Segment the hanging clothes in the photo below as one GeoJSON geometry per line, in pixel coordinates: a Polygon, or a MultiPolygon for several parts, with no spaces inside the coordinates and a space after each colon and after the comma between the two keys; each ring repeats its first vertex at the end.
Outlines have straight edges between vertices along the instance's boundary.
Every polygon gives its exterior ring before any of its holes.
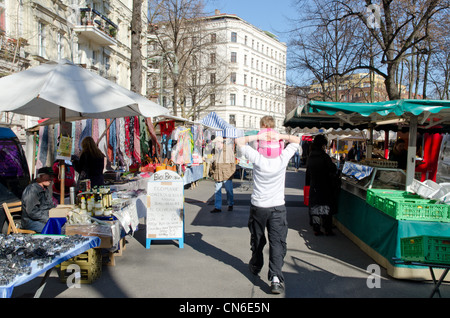
{"type": "MultiPolygon", "coordinates": [[[[100,139],[97,143],[98,147],[106,157],[107,151],[107,139],[106,135],[103,135],[102,139],[100,139]]],[[[98,128],[100,136],[105,132],[106,128],[106,120],[104,119],[99,119],[98,122],[98,128]]]]}
{"type": "Polygon", "coordinates": [[[139,116],[134,116],[134,122],[133,141],[133,147],[134,145],[133,154],[133,158],[135,162],[140,163],[141,163],[140,146],[140,133],[139,116]]]}
{"type": "Polygon", "coordinates": [[[166,121],[160,122],[158,123],[160,127],[161,135],[171,135],[173,131],[175,128],[175,121],[171,120],[172,121],[166,121]]]}
{"type": "Polygon", "coordinates": [[[45,166],[47,156],[48,148],[48,126],[40,126],[39,131],[39,137],[38,150],[36,166],[36,170],[40,168],[45,166]]]}
{"type": "Polygon", "coordinates": [[[111,154],[111,163],[114,165],[116,165],[117,145],[117,135],[116,124],[115,119],[112,119],[111,122],[110,128],[109,143],[109,147],[111,154]]]}
{"type": "Polygon", "coordinates": [[[159,156],[159,155],[161,151],[161,146],[158,142],[158,138],[157,138],[155,130],[153,125],[152,120],[149,116],[146,120],[147,128],[150,134],[151,139],[153,142],[154,148],[152,151],[152,156],[159,156]]]}
{"type": "Polygon", "coordinates": [[[92,122],[92,137],[97,144],[98,139],[100,135],[99,134],[98,119],[93,119],[92,122]]]}
{"type": "Polygon", "coordinates": [[[172,135],[172,139],[177,141],[176,145],[173,148],[171,154],[171,159],[177,164],[184,165],[188,165],[192,164],[192,160],[193,140],[191,130],[184,127],[179,127],[173,131],[172,135]]]}

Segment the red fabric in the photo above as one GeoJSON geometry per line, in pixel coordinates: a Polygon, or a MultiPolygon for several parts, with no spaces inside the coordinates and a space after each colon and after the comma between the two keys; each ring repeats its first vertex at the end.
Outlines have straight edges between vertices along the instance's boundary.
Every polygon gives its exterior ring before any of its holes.
{"type": "Polygon", "coordinates": [[[304,189],[304,205],[309,206],[309,196],[310,186],[304,186],[303,191],[304,189]]]}
{"type": "Polygon", "coordinates": [[[423,155],[423,159],[424,163],[416,167],[416,172],[421,172],[421,180],[422,182],[428,179],[434,181],[436,181],[437,166],[438,162],[438,158],[442,141],[442,134],[431,134],[425,133],[423,136],[424,142],[423,155]]]}
{"type": "Polygon", "coordinates": [[[134,116],[134,132],[133,136],[134,142],[134,149],[133,156],[134,160],[138,163],[141,163],[140,146],[140,131],[139,116],[134,116]]]}
{"type": "Polygon", "coordinates": [[[160,127],[161,135],[170,135],[175,128],[175,121],[165,121],[159,123],[160,127]]]}

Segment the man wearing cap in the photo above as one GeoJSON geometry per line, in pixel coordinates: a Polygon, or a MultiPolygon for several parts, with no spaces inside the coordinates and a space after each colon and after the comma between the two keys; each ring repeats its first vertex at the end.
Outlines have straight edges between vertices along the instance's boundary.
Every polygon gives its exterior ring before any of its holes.
{"type": "Polygon", "coordinates": [[[24,229],[32,230],[40,234],[49,218],[49,210],[56,206],[53,202],[52,195],[51,186],[54,174],[53,169],[49,167],[43,167],[38,170],[36,179],[26,187],[22,195],[22,210],[21,227],[24,229]]]}

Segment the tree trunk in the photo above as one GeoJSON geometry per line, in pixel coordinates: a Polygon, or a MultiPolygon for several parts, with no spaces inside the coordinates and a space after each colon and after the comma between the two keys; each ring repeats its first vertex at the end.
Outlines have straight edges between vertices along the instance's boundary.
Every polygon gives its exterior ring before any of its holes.
{"type": "MultiPolygon", "coordinates": [[[[389,100],[395,100],[400,99],[400,95],[395,78],[398,66],[398,63],[389,63],[387,67],[387,76],[385,80],[385,84],[387,93],[389,98],[389,100]]],[[[400,89],[401,91],[401,86],[400,89]]]]}
{"type": "Polygon", "coordinates": [[[133,6],[131,26],[131,61],[130,65],[131,71],[131,77],[130,79],[131,83],[130,90],[137,93],[141,94],[142,86],[142,70],[141,47],[142,47],[141,43],[142,23],[141,18],[142,0],[133,0],[133,6]]]}

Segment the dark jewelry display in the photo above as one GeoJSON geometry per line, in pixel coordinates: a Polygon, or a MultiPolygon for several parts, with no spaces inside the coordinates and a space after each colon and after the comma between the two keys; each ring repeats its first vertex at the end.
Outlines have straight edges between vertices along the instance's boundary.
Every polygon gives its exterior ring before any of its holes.
{"type": "Polygon", "coordinates": [[[32,262],[35,261],[38,269],[44,268],[45,264],[50,263],[56,258],[78,245],[84,243],[90,239],[81,235],[63,236],[48,236],[25,234],[16,234],[6,235],[0,234],[0,286],[4,286],[13,282],[18,276],[25,275],[30,275],[32,270],[32,262]]]}

